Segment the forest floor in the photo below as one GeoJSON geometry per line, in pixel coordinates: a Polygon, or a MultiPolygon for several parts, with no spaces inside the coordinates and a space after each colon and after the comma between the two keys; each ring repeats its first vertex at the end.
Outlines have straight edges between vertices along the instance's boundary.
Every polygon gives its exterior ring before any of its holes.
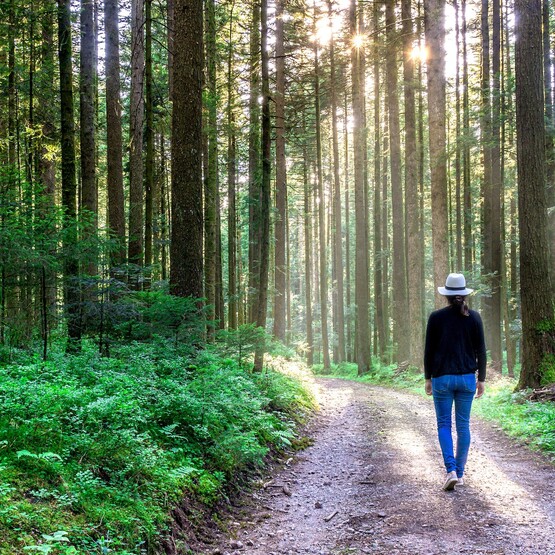
{"type": "Polygon", "coordinates": [[[196,544],[193,553],[231,555],[246,553],[250,555],[331,554],[436,555],[442,554],[555,555],[555,467],[544,457],[513,441],[493,425],[472,417],[472,441],[464,485],[451,492],[442,491],[444,472],[436,432],[432,400],[410,393],[338,379],[318,379],[317,394],[321,409],[306,431],[314,443],[288,460],[257,488],[245,495],[231,508],[223,529],[206,539],[210,544],[196,544]]]}

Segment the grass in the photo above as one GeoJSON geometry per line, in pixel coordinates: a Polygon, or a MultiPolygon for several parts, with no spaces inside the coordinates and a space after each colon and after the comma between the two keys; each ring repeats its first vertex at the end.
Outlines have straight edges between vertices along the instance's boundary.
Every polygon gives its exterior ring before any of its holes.
{"type": "Polygon", "coordinates": [[[273,366],[262,373],[252,373],[243,354],[240,359],[220,348],[182,354],[166,339],[156,338],[150,343],[133,342],[113,349],[111,358],[100,357],[93,345],[86,345],[79,357],[54,353],[47,364],[25,355],[0,370],[0,555],[17,555],[25,553],[138,555],[156,552],[159,539],[169,525],[169,513],[185,497],[209,506],[218,502],[238,474],[261,467],[269,451],[287,448],[294,442],[296,423],[309,413],[315,404],[299,376],[291,376],[293,364],[278,356],[273,366]]]}
{"type": "MultiPolygon", "coordinates": [[[[480,400],[473,403],[473,413],[498,424],[507,434],[525,443],[535,450],[540,450],[555,457],[555,403],[531,401],[527,399],[528,391],[515,391],[519,377],[512,379],[505,377],[493,381],[486,381],[486,392],[480,400]]],[[[423,372],[414,367],[410,367],[405,371],[397,373],[395,365],[384,365],[374,359],[371,372],[362,376],[358,376],[356,364],[346,363],[332,366],[331,376],[408,390],[425,396],[423,372]]],[[[316,374],[322,375],[322,365],[316,365],[313,369],[316,374]]]]}

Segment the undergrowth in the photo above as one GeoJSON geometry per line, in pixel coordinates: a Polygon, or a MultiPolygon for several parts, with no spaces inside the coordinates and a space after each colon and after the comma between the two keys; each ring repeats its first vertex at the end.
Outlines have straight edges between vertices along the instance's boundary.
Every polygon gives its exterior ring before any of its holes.
{"type": "MultiPolygon", "coordinates": [[[[515,391],[518,381],[518,376],[512,380],[506,377],[494,381],[486,380],[486,392],[483,397],[473,403],[473,412],[483,418],[496,422],[504,431],[535,449],[543,451],[551,455],[555,455],[555,403],[531,401],[528,398],[530,391],[515,391]]],[[[357,364],[345,363],[332,366],[332,376],[385,386],[406,389],[425,396],[423,372],[414,366],[398,372],[396,365],[385,365],[374,359],[371,372],[358,377],[357,364]]],[[[314,367],[315,373],[321,373],[322,365],[314,367]]]]}
{"type": "Polygon", "coordinates": [[[131,342],[113,349],[111,359],[99,356],[95,345],[85,343],[82,353],[75,357],[54,352],[48,362],[23,357],[0,369],[0,551],[1,555],[26,553],[138,555],[155,552],[160,534],[168,524],[169,512],[186,495],[209,505],[220,499],[227,484],[240,472],[261,466],[269,449],[284,449],[294,440],[295,423],[313,407],[313,401],[300,381],[275,370],[253,373],[245,356],[217,347],[194,354],[178,352],[172,341],[155,337],[148,343],[131,342]]]}

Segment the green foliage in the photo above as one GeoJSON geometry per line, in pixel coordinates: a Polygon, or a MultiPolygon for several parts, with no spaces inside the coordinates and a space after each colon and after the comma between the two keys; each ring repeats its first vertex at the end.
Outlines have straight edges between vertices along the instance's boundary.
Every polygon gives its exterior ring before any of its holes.
{"type": "Polygon", "coordinates": [[[544,386],[555,383],[555,354],[551,353],[544,354],[539,370],[541,378],[541,385],[544,386]]]}
{"type": "Polygon", "coordinates": [[[42,538],[44,539],[44,543],[25,547],[25,551],[41,553],[47,554],[52,553],[57,553],[61,555],[73,555],[78,553],[74,546],[68,545],[69,541],[67,537],[67,532],[63,531],[59,531],[52,534],[42,534],[42,538]]]}
{"type": "MultiPolygon", "coordinates": [[[[333,376],[350,379],[354,379],[358,381],[398,387],[409,387],[418,386],[422,379],[422,372],[418,368],[411,366],[407,368],[398,368],[396,364],[385,364],[379,358],[373,357],[370,371],[362,376],[358,376],[358,368],[356,363],[343,362],[338,365],[332,365],[331,371],[333,376]]],[[[321,370],[321,365],[315,365],[313,368],[316,374],[321,370]]]]}
{"type": "Polygon", "coordinates": [[[544,355],[541,363],[538,369],[538,373],[540,377],[540,384],[543,386],[555,383],[555,320],[543,320],[536,325],[536,329],[541,338],[544,355]]]}
{"type": "MultiPolygon", "coordinates": [[[[154,335],[173,340],[174,349],[194,351],[203,340],[206,322],[200,302],[194,299],[174,296],[166,292],[167,284],[156,284],[150,291],[133,291],[123,287],[119,288],[115,295],[107,295],[107,299],[102,299],[103,311],[104,333],[109,336],[103,340],[108,340],[112,344],[128,343],[130,341],[150,341],[154,335]]],[[[88,330],[100,338],[102,321],[98,315],[88,330]]]]}
{"type": "Polygon", "coordinates": [[[506,432],[534,448],[555,454],[555,402],[535,402],[528,399],[529,391],[514,391],[516,383],[512,380],[502,380],[497,383],[488,385],[485,396],[480,402],[474,403],[473,410],[485,418],[498,422],[506,432]]]}
{"type": "MultiPolygon", "coordinates": [[[[3,401],[0,416],[0,554],[31,552],[59,554],[141,553],[143,541],[154,546],[159,531],[166,525],[171,509],[187,494],[209,504],[219,499],[226,484],[239,473],[261,465],[270,448],[281,449],[293,443],[295,420],[311,408],[311,400],[301,384],[292,378],[270,370],[254,374],[218,348],[196,352],[176,347],[171,334],[184,325],[182,316],[161,315],[168,296],[155,293],[135,295],[145,303],[142,309],[151,318],[167,318],[167,337],[154,334],[147,344],[132,340],[125,345],[114,346],[111,359],[99,355],[94,343],[86,340],[81,354],[69,357],[55,351],[48,362],[33,361],[5,366],[0,374],[0,396],[3,401]]],[[[161,324],[156,331],[165,331],[161,324]]]]}
{"type": "Polygon", "coordinates": [[[235,330],[230,329],[218,330],[216,338],[221,345],[223,350],[228,356],[235,358],[239,365],[244,365],[247,360],[250,360],[252,354],[259,348],[264,346],[268,341],[269,337],[263,328],[256,327],[256,324],[243,324],[235,330]]]}

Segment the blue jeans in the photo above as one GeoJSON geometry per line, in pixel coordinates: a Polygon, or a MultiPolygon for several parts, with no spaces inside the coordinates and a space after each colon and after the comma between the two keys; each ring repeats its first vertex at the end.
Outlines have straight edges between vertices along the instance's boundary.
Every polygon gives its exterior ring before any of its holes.
{"type": "Polygon", "coordinates": [[[431,379],[437,422],[439,443],[442,451],[446,472],[456,471],[458,478],[463,476],[470,444],[470,415],[472,403],[476,389],[476,379],[475,374],[468,374],[456,375],[450,374],[431,379]],[[454,450],[452,434],[452,413],[453,401],[455,406],[455,419],[457,435],[456,456],[454,450]]]}

